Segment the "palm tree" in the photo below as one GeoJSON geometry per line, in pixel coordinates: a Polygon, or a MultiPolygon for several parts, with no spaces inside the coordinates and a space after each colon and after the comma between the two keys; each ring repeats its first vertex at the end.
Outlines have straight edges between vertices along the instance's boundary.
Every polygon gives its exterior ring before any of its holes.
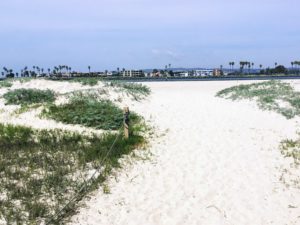
{"type": "Polygon", "coordinates": [[[250,62],[247,62],[248,68],[248,74],[250,74],[251,64],[250,62]]]}
{"type": "Polygon", "coordinates": [[[5,72],[6,75],[8,73],[8,69],[5,67],[3,67],[3,69],[5,72]]]}
{"type": "Polygon", "coordinates": [[[276,69],[277,63],[276,61],[274,64],[276,69]]]}
{"type": "Polygon", "coordinates": [[[89,74],[90,72],[91,66],[88,66],[89,74]]]}
{"type": "Polygon", "coordinates": [[[168,66],[169,64],[169,70],[171,68],[171,64],[169,62],[168,66]]]}
{"type": "Polygon", "coordinates": [[[230,69],[232,72],[233,68],[234,62],[229,62],[230,69]]]}
{"type": "Polygon", "coordinates": [[[247,61],[240,61],[240,69],[241,71],[240,72],[242,73],[245,66],[246,66],[250,63],[247,61]]]}

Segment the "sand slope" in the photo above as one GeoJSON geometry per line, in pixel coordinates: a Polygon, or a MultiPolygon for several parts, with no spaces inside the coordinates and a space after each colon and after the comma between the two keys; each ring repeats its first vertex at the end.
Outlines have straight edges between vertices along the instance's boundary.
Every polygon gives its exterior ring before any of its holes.
{"type": "Polygon", "coordinates": [[[101,190],[92,194],[91,199],[86,202],[87,207],[81,209],[79,214],[73,217],[71,224],[112,224],[148,225],[153,224],[202,224],[235,224],[239,225],[268,224],[300,224],[300,190],[292,187],[288,188],[279,181],[283,168],[287,168],[291,161],[283,158],[278,149],[279,144],[282,139],[296,137],[297,126],[299,119],[287,120],[282,116],[272,112],[265,112],[260,110],[251,102],[235,102],[214,97],[216,92],[226,87],[248,82],[229,81],[224,82],[191,82],[147,83],[152,89],[153,93],[149,100],[139,104],[129,106],[143,115],[162,131],[168,130],[165,135],[153,141],[150,151],[154,154],[151,160],[145,162],[139,161],[119,174],[116,179],[110,182],[111,194],[105,196],[101,190]]]}

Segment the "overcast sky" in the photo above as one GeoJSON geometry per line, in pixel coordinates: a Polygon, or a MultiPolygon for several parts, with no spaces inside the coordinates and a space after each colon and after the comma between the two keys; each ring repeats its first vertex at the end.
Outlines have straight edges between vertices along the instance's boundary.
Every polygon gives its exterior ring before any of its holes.
{"type": "Polygon", "coordinates": [[[46,68],[61,64],[66,64],[77,70],[87,70],[88,64],[95,70],[114,69],[118,67],[128,69],[161,68],[170,63],[174,67],[219,67],[221,64],[228,68],[228,62],[244,60],[253,61],[256,65],[273,66],[275,62],[289,66],[292,60],[300,60],[300,28],[298,24],[300,20],[300,0],[294,0],[6,0],[1,0],[0,5],[0,69],[4,66],[16,69],[34,65],[46,68]]]}

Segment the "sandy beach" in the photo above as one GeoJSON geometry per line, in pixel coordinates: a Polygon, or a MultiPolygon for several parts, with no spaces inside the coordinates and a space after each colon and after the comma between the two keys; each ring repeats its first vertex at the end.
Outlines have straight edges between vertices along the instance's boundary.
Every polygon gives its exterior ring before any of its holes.
{"type": "MultiPolygon", "coordinates": [[[[233,101],[215,97],[216,92],[228,87],[243,83],[252,83],[253,81],[223,81],[219,82],[160,82],[146,83],[152,90],[152,95],[145,101],[138,103],[129,103],[130,108],[144,116],[148,122],[156,127],[157,138],[151,140],[149,152],[153,155],[147,160],[138,160],[131,164],[125,163],[123,168],[109,181],[110,194],[103,194],[102,190],[92,193],[90,199],[85,199],[85,205],[78,214],[74,216],[69,224],[95,225],[100,224],[123,225],[128,224],[145,225],[160,224],[167,225],[198,224],[205,225],[211,224],[215,225],[224,224],[236,225],[271,224],[281,225],[286,224],[300,224],[300,189],[288,183],[289,176],[293,176],[299,179],[299,169],[294,171],[291,167],[292,160],[282,156],[279,150],[280,141],[287,138],[296,138],[299,130],[299,118],[288,120],[281,115],[274,112],[260,110],[255,103],[248,101],[233,101]]],[[[290,81],[297,90],[300,86],[300,81],[290,81]]]]}

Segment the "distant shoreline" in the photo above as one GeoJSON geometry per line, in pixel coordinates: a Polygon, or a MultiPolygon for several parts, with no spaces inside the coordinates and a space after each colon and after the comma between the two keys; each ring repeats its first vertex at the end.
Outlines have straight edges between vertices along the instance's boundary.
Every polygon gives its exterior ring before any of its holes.
{"type": "MultiPolygon", "coordinates": [[[[79,78],[97,78],[109,81],[119,81],[140,82],[164,82],[185,81],[222,81],[249,80],[275,80],[273,79],[279,80],[296,79],[300,79],[300,75],[284,75],[262,76],[258,76],[254,75],[256,76],[233,76],[211,77],[97,77],[93,76],[81,77],[56,77],[48,78],[46,79],[55,80],[69,80],[79,78]]],[[[0,80],[5,80],[11,78],[0,78],[0,80]]],[[[15,78],[13,79],[17,79],[19,78],[15,78]]],[[[22,78],[24,77],[19,77],[22,78]]]]}

